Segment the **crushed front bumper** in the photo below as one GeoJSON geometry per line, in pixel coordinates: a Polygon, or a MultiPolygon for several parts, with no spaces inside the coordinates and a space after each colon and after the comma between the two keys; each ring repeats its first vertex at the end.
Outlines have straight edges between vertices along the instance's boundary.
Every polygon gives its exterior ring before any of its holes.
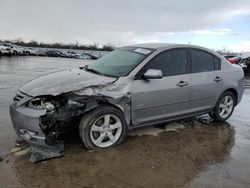
{"type": "Polygon", "coordinates": [[[18,93],[16,97],[15,96],[14,101],[10,106],[10,114],[14,129],[19,136],[31,144],[31,152],[32,152],[30,160],[31,162],[35,162],[52,158],[56,157],[60,157],[64,155],[64,147],[63,143],[57,143],[51,146],[46,144],[46,137],[43,132],[40,126],[40,117],[46,114],[46,110],[44,109],[39,110],[26,107],[27,102],[33,98],[22,93],[18,93]]]}
{"type": "Polygon", "coordinates": [[[45,115],[46,111],[47,110],[37,110],[28,108],[24,106],[19,106],[15,103],[14,103],[10,105],[10,113],[13,126],[17,134],[25,140],[32,144],[37,145],[44,146],[48,146],[45,142],[45,136],[42,131],[39,125],[39,120],[40,116],[45,115]]]}

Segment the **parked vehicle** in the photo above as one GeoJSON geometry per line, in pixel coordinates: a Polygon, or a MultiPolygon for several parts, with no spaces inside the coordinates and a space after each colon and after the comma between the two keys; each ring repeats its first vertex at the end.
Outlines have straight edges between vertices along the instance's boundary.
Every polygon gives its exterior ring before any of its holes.
{"type": "Polygon", "coordinates": [[[0,44],[0,56],[3,55],[11,55],[13,53],[11,48],[4,46],[0,44]]]}
{"type": "Polygon", "coordinates": [[[50,50],[46,52],[46,55],[49,57],[66,57],[68,56],[60,51],[56,50],[50,50]]]}
{"type": "Polygon", "coordinates": [[[40,56],[47,56],[46,53],[47,51],[44,49],[39,48],[37,51],[39,57],[40,56]]]}
{"type": "Polygon", "coordinates": [[[245,58],[242,58],[239,64],[241,67],[242,65],[242,67],[244,71],[244,72],[249,73],[250,73],[250,55],[249,57],[245,56],[243,57],[245,58]],[[244,65],[244,69],[243,67],[244,65]]]}
{"type": "Polygon", "coordinates": [[[224,55],[223,57],[227,59],[229,59],[237,57],[236,55],[224,55]]]}
{"type": "Polygon", "coordinates": [[[5,46],[11,49],[12,50],[12,54],[15,55],[24,55],[25,53],[24,48],[11,43],[2,43],[1,45],[5,46]]]}
{"type": "Polygon", "coordinates": [[[234,58],[229,58],[228,61],[233,64],[238,64],[240,62],[241,58],[239,57],[232,57],[234,58]]]}
{"type": "Polygon", "coordinates": [[[38,55],[38,51],[34,50],[36,49],[30,48],[25,48],[25,50],[24,50],[26,55],[31,55],[35,56],[38,55]]]}
{"type": "Polygon", "coordinates": [[[83,53],[80,55],[87,58],[86,59],[96,60],[99,58],[89,53],[83,53]]]}
{"type": "Polygon", "coordinates": [[[82,57],[81,55],[73,51],[68,51],[66,55],[68,56],[66,57],[73,58],[78,58],[78,59],[82,57]]]}
{"type": "Polygon", "coordinates": [[[224,59],[225,57],[230,63],[234,64],[238,64],[241,60],[241,56],[239,55],[224,55],[224,59]]]}
{"type": "Polygon", "coordinates": [[[85,147],[91,149],[108,148],[119,144],[123,141],[128,130],[143,126],[152,125],[209,113],[215,121],[226,121],[232,114],[236,105],[241,101],[243,90],[243,71],[239,66],[228,63],[222,56],[206,48],[190,45],[164,44],[140,44],[117,49],[87,66],[58,72],[46,75],[27,83],[19,89],[10,107],[10,115],[17,134],[32,144],[44,147],[53,147],[58,141],[63,140],[63,136],[72,131],[73,127],[72,122],[77,122],[80,137],[85,147]]]}

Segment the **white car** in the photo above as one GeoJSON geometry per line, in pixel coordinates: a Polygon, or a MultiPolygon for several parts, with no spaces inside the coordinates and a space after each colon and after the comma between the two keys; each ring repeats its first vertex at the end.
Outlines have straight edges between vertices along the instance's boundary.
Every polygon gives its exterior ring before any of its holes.
{"type": "Polygon", "coordinates": [[[23,55],[24,53],[24,48],[11,43],[2,43],[1,45],[5,46],[11,49],[12,50],[12,54],[15,55],[23,55]]]}
{"type": "Polygon", "coordinates": [[[13,53],[11,48],[4,46],[0,44],[0,55],[11,55],[13,53]]]}
{"type": "Polygon", "coordinates": [[[30,48],[25,48],[24,51],[25,51],[25,55],[38,55],[38,51],[34,50],[36,49],[30,48]]]}

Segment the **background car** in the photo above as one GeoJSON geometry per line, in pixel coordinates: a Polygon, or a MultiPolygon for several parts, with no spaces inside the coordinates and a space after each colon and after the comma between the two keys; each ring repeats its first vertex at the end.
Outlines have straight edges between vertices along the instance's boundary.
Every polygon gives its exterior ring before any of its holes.
{"type": "Polygon", "coordinates": [[[49,57],[66,57],[68,56],[60,51],[56,50],[50,50],[46,52],[46,55],[49,57]]]}
{"type": "Polygon", "coordinates": [[[81,58],[82,57],[81,54],[77,53],[74,51],[69,51],[66,53],[67,57],[72,58],[81,58]]]}
{"type": "Polygon", "coordinates": [[[11,48],[10,48],[6,46],[4,46],[0,44],[0,55],[11,55],[13,53],[11,48]]]}
{"type": "Polygon", "coordinates": [[[89,53],[85,53],[87,52],[81,54],[81,55],[86,57],[87,59],[96,60],[98,59],[98,57],[89,53]]]}
{"type": "Polygon", "coordinates": [[[23,47],[15,45],[16,44],[8,43],[2,43],[1,45],[5,46],[9,48],[11,48],[13,56],[14,55],[24,55],[25,53],[25,49],[23,47]]]}
{"type": "Polygon", "coordinates": [[[25,55],[34,55],[34,56],[38,55],[38,51],[35,50],[35,49],[28,47],[27,47],[23,50],[25,51],[25,55]]]}

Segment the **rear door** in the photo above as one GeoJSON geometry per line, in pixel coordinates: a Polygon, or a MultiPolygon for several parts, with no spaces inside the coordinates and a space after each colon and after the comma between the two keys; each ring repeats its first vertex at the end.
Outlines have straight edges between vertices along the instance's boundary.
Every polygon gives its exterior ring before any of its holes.
{"type": "Polygon", "coordinates": [[[132,94],[132,121],[135,126],[150,123],[157,121],[162,121],[169,117],[177,116],[186,113],[188,110],[188,103],[190,95],[190,78],[187,72],[188,65],[187,56],[187,49],[183,48],[179,48],[177,49],[173,49],[162,52],[145,65],[139,73],[138,72],[137,79],[133,81],[132,94]],[[142,79],[142,75],[149,69],[156,69],[161,70],[163,74],[163,78],[159,79],[152,79],[148,80],[142,79]]]}
{"type": "Polygon", "coordinates": [[[214,107],[217,101],[217,97],[221,91],[223,84],[223,79],[221,71],[221,63],[219,58],[212,54],[206,51],[198,49],[190,48],[189,52],[191,60],[191,87],[190,108],[193,112],[198,111],[206,110],[214,107]]]}

